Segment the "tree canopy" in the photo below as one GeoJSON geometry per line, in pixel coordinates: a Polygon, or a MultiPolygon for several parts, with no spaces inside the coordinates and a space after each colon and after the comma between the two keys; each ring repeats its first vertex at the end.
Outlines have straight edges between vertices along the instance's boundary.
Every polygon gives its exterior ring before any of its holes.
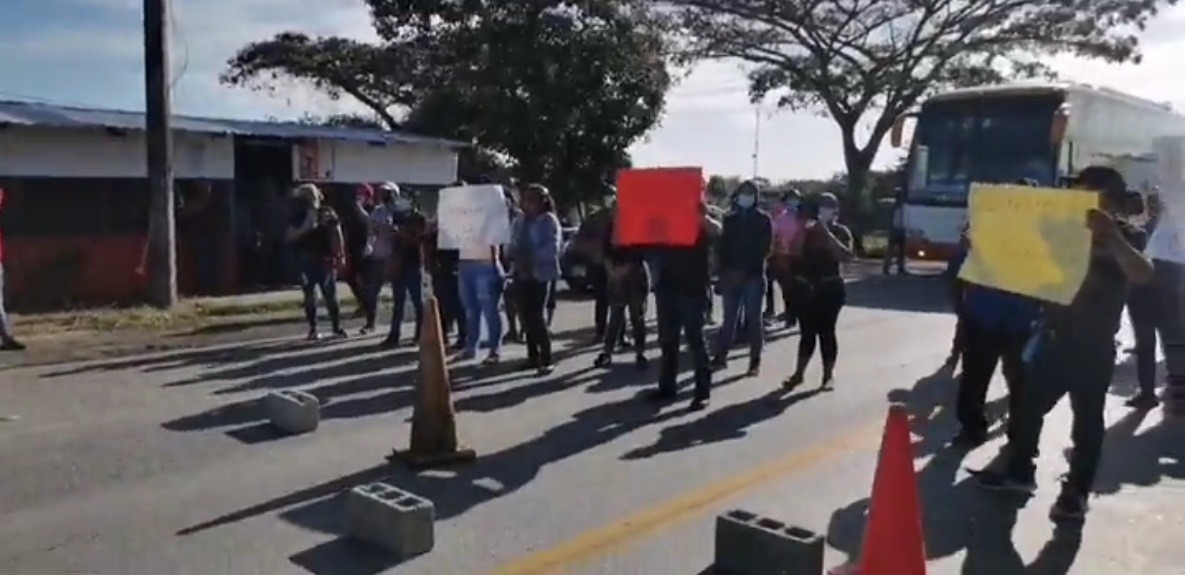
{"type": "Polygon", "coordinates": [[[896,119],[937,89],[995,83],[1014,78],[1053,75],[1040,57],[1064,52],[1114,62],[1139,60],[1138,33],[1161,5],[1174,4],[1177,0],[668,0],[666,4],[680,25],[685,58],[734,58],[752,64],[750,95],[756,101],[777,94],[779,105],[796,110],[814,110],[830,116],[840,128],[849,187],[863,189],[877,150],[896,119]],[[857,142],[857,124],[871,115],[868,139],[857,142]]]}
{"type": "Polygon", "coordinates": [[[627,148],[659,122],[671,78],[662,24],[641,0],[503,2],[495,0],[366,0],[380,43],[371,44],[335,37],[310,37],[299,32],[288,32],[244,46],[229,62],[222,79],[227,84],[273,90],[281,89],[278,79],[304,80],[333,97],[350,97],[365,105],[391,129],[408,129],[433,135],[470,141],[487,151],[481,164],[492,170],[503,159],[517,179],[547,184],[562,201],[598,195],[615,170],[629,163],[627,148]]]}

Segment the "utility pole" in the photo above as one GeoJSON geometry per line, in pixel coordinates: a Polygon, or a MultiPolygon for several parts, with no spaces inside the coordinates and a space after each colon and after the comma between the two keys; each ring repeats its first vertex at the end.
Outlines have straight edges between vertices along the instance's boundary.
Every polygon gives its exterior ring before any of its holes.
{"type": "Polygon", "coordinates": [[[755,126],[753,150],[752,161],[753,159],[753,178],[759,178],[759,164],[761,121],[761,108],[759,104],[755,109],[755,126]]]}
{"type": "Polygon", "coordinates": [[[150,197],[150,210],[148,262],[151,280],[150,302],[157,307],[168,310],[178,303],[172,153],[171,103],[168,0],[143,0],[143,25],[145,57],[146,147],[147,180],[150,197]]]}

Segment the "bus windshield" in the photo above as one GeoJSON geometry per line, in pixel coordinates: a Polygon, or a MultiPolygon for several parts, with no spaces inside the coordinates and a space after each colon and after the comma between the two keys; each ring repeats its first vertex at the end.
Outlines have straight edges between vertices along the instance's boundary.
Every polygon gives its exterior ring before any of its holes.
{"type": "Polygon", "coordinates": [[[990,182],[1011,183],[1023,178],[1032,178],[1042,185],[1053,185],[1056,179],[1057,151],[1050,143],[1050,132],[1055,112],[1064,100],[1064,96],[1055,94],[1008,96],[1001,96],[964,100],[940,101],[927,104],[919,115],[913,146],[923,145],[927,147],[928,163],[923,185],[908,190],[909,199],[915,202],[950,205],[965,205],[969,184],[973,182],[990,182]]]}

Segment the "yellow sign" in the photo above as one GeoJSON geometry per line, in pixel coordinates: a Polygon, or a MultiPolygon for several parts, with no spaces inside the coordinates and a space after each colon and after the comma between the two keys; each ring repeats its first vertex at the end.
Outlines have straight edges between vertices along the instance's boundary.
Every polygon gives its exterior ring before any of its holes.
{"type": "Polygon", "coordinates": [[[1072,302],[1086,276],[1091,252],[1091,234],[1086,225],[1086,213],[1099,205],[1097,193],[1079,190],[972,184],[969,200],[971,250],[958,276],[968,282],[1066,305],[1072,302]]]}

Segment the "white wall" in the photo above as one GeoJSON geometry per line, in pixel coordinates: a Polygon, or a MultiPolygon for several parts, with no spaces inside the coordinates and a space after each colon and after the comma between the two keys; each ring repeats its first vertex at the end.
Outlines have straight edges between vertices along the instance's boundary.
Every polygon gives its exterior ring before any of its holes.
{"type": "MultiPolygon", "coordinates": [[[[318,144],[318,179],[331,182],[356,183],[371,183],[387,181],[408,184],[444,185],[457,180],[458,151],[452,149],[434,146],[415,146],[404,144],[391,144],[387,146],[374,146],[363,143],[320,140],[318,144]]],[[[294,174],[300,174],[301,149],[297,146],[294,150],[294,174]]]]}
{"type": "MultiPolygon", "coordinates": [[[[128,131],[121,136],[112,135],[102,128],[62,129],[12,126],[0,129],[0,176],[15,177],[72,177],[137,178],[146,176],[146,163],[143,132],[128,131]]],[[[229,179],[234,177],[233,138],[206,134],[177,133],[174,140],[174,175],[178,178],[200,178],[229,179]]]]}

